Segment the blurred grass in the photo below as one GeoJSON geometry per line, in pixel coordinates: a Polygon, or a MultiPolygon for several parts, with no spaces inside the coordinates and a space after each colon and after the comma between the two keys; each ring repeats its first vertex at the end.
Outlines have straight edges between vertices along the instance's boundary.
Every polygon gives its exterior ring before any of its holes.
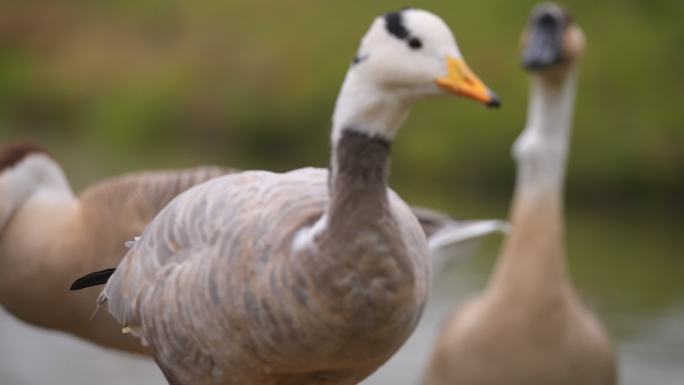
{"type": "MultiPolygon", "coordinates": [[[[154,157],[182,159],[189,163],[213,161],[245,168],[287,169],[310,164],[322,166],[327,162],[329,117],[340,84],[359,40],[375,15],[401,6],[392,1],[332,3],[328,2],[167,1],[151,0],[110,2],[56,1],[3,1],[0,10],[0,140],[31,136],[54,148],[59,155],[84,147],[93,151],[92,163],[104,165],[107,173],[154,165],[154,157]]],[[[583,204],[614,205],[670,205],[672,213],[681,213],[680,195],[684,192],[684,119],[683,28],[677,15],[684,14],[681,1],[593,1],[565,1],[585,30],[589,47],[583,61],[568,192],[583,204]]],[[[478,2],[415,1],[413,5],[436,11],[453,27],[468,62],[487,83],[501,94],[505,107],[500,111],[487,111],[470,102],[443,100],[420,104],[400,135],[394,155],[393,184],[406,195],[428,200],[426,185],[452,193],[462,190],[499,199],[508,197],[512,180],[512,164],[508,156],[511,142],[523,126],[528,85],[518,63],[518,36],[533,1],[494,0],[478,2]]]]}

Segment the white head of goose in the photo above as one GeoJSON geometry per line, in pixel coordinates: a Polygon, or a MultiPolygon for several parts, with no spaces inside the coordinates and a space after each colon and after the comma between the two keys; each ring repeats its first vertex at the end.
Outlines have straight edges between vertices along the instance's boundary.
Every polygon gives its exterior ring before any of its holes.
{"type": "Polygon", "coordinates": [[[153,220],[108,281],[100,300],[118,321],[150,347],[170,384],[356,384],[389,358],[411,333],[423,310],[430,281],[430,265],[425,235],[407,205],[387,187],[388,159],[391,140],[414,102],[428,96],[450,93],[466,96],[494,106],[496,98],[466,67],[450,31],[440,18],[423,10],[409,9],[376,18],[363,40],[355,63],[351,67],[339,95],[333,119],[331,172],[306,168],[282,174],[252,171],[218,178],[180,194],[153,220]]]}
{"type": "Polygon", "coordinates": [[[400,12],[390,13],[376,19],[363,39],[340,92],[333,117],[333,142],[338,141],[344,132],[356,132],[391,141],[399,127],[408,115],[411,106],[420,99],[441,95],[446,92],[464,96],[480,101],[490,106],[499,106],[499,98],[488,89],[466,65],[449,28],[439,17],[426,11],[415,9],[406,9],[400,12]]]}
{"type": "Polygon", "coordinates": [[[523,36],[523,65],[531,73],[532,85],[527,125],[514,144],[514,154],[517,165],[517,179],[511,211],[511,228],[486,291],[465,305],[447,320],[439,336],[424,379],[424,385],[495,384],[525,385],[532,384],[562,385],[579,384],[612,385],[616,383],[614,352],[602,327],[593,315],[580,301],[567,274],[565,257],[562,191],[576,84],[576,65],[584,46],[583,32],[562,8],[550,3],[543,3],[533,9],[523,36]]]}

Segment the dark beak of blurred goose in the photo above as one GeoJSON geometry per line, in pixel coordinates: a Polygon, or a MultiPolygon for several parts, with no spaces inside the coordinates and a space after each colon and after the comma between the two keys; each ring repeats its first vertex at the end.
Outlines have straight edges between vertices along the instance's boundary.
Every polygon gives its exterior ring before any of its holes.
{"type": "Polygon", "coordinates": [[[564,30],[565,18],[561,15],[556,15],[556,9],[547,7],[537,14],[532,17],[530,34],[522,57],[523,66],[527,69],[532,70],[538,70],[546,68],[560,62],[562,57],[562,31],[564,30]]]}
{"type": "Polygon", "coordinates": [[[524,47],[522,55],[522,64],[525,69],[535,72],[546,70],[568,61],[577,56],[577,52],[584,43],[583,33],[572,21],[571,17],[557,5],[550,3],[544,3],[535,8],[530,17],[527,28],[523,35],[523,41],[524,47]]]}

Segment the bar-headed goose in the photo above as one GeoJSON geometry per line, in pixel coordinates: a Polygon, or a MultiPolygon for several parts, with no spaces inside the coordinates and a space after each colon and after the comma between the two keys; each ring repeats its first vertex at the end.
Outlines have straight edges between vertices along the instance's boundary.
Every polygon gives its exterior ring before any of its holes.
{"type": "Polygon", "coordinates": [[[192,186],[228,172],[228,170],[210,166],[174,171],[143,172],[107,179],[87,189],[79,197],[75,196],[60,165],[40,147],[29,143],[13,143],[0,150],[0,304],[20,319],[38,326],[64,331],[105,346],[135,352],[145,351],[135,339],[121,335],[119,326],[105,314],[97,315],[89,322],[97,292],[92,290],[73,294],[66,289],[76,276],[117,264],[126,250],[124,242],[141,233],[154,216],[175,196],[192,186]]]}
{"type": "MultiPolygon", "coordinates": [[[[98,291],[90,290],[71,296],[64,290],[75,278],[87,272],[117,265],[125,252],[124,243],[142,232],[145,227],[170,200],[187,188],[232,171],[212,166],[206,166],[174,171],[140,172],[106,179],[87,189],[79,197],[75,196],[60,165],[39,146],[29,142],[15,142],[0,148],[0,304],[20,319],[38,326],[67,332],[107,347],[139,353],[148,353],[135,338],[121,334],[119,325],[105,313],[97,314],[88,322],[98,291]]],[[[466,243],[470,225],[480,221],[458,221],[433,210],[416,209],[415,213],[427,235],[449,233],[462,235],[449,244],[452,255],[473,254],[468,245],[478,241],[477,237],[466,243]]]]}
{"type": "Polygon", "coordinates": [[[584,40],[580,27],[558,6],[546,2],[533,9],[524,36],[523,64],[532,74],[531,98],[526,127],[514,144],[513,151],[517,164],[517,183],[511,210],[511,232],[504,245],[493,275],[485,292],[464,306],[447,321],[440,335],[423,383],[427,385],[489,385],[499,384],[522,385],[538,384],[553,385],[610,385],[616,382],[614,353],[602,327],[595,317],[580,301],[566,271],[563,213],[563,182],[575,95],[577,60],[583,50],[584,40]]]}
{"type": "Polygon", "coordinates": [[[354,64],[350,67],[336,103],[333,119],[331,171],[307,168],[281,174],[257,171],[224,176],[186,191],[164,208],[129,251],[108,282],[99,300],[123,326],[151,347],[157,361],[171,384],[195,385],[210,384],[354,384],[371,373],[398,349],[415,327],[425,304],[430,281],[430,266],[425,235],[409,207],[386,186],[391,141],[414,103],[424,98],[448,93],[466,96],[490,105],[499,104],[495,96],[465,65],[449,27],[436,15],[415,8],[378,16],[363,39],[354,64]]]}

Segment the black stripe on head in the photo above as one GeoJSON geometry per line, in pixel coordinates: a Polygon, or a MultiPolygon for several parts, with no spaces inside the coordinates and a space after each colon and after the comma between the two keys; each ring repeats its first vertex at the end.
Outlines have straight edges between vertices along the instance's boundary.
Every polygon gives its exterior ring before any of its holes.
{"type": "Polygon", "coordinates": [[[413,8],[407,7],[397,12],[391,12],[384,15],[386,24],[385,25],[388,32],[393,36],[399,39],[407,42],[407,44],[411,49],[416,50],[422,48],[422,41],[418,37],[412,36],[410,32],[405,26],[404,22],[403,11],[412,9],[413,8]]]}
{"type": "Polygon", "coordinates": [[[0,172],[12,167],[20,162],[29,155],[39,153],[48,155],[47,151],[41,146],[31,142],[18,142],[14,143],[11,143],[0,149],[0,172]]]}
{"type": "Polygon", "coordinates": [[[391,12],[384,15],[386,26],[387,31],[392,35],[401,40],[408,38],[410,34],[408,30],[405,26],[403,18],[402,11],[397,12],[391,12]]]}

